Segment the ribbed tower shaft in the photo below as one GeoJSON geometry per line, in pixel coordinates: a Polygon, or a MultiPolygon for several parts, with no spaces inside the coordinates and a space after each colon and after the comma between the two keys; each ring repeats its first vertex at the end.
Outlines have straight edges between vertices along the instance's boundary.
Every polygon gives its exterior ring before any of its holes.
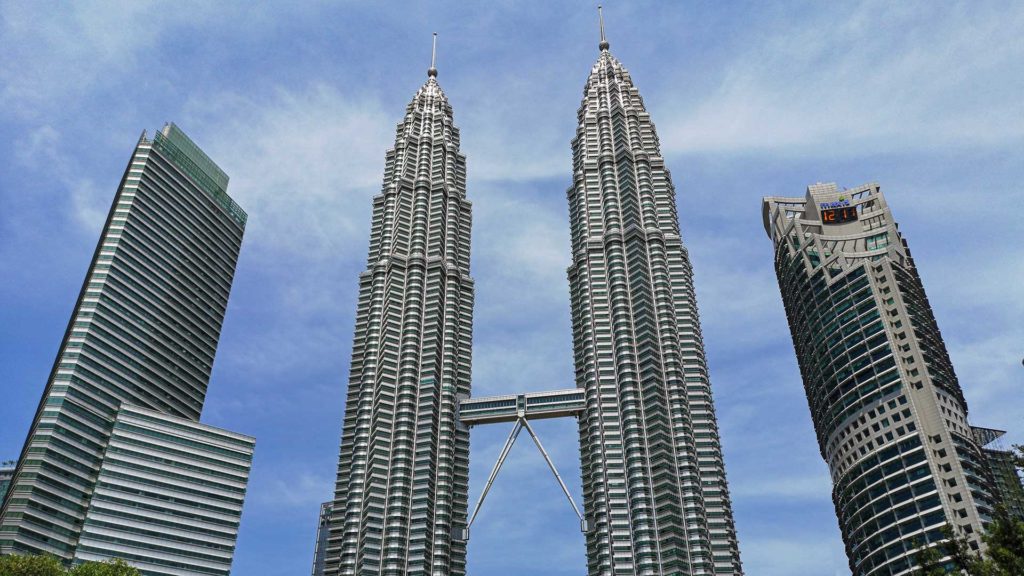
{"type": "Polygon", "coordinates": [[[568,191],[573,259],[569,268],[577,387],[586,389],[587,408],[580,420],[581,461],[586,514],[592,526],[587,535],[589,575],[742,574],[700,330],[689,259],[681,240],[673,185],[661,154],[655,128],[627,71],[608,51],[607,41],[601,41],[602,52],[587,81],[578,115],[579,125],[573,142],[574,182],[568,191]]]}
{"type": "Polygon", "coordinates": [[[375,197],[367,271],[361,274],[354,343],[325,573],[329,575],[465,574],[465,543],[452,537],[465,527],[467,509],[469,430],[457,424],[457,400],[470,394],[473,283],[469,275],[471,208],[465,192],[465,158],[459,151],[459,133],[452,120],[452,109],[437,82],[434,69],[407,108],[405,118],[398,124],[394,149],[388,151],[382,194],[375,197]]]}

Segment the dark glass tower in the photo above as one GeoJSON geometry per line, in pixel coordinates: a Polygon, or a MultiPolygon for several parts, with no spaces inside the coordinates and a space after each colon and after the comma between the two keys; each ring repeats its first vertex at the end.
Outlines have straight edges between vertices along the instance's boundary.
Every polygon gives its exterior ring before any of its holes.
{"type": "Polygon", "coordinates": [[[326,556],[328,541],[331,511],[332,511],[333,501],[323,502],[320,509],[312,569],[311,576],[324,576],[326,556]]]}
{"type": "MultiPolygon", "coordinates": [[[[200,418],[247,217],[226,193],[228,178],[176,125],[168,124],[151,140],[141,136],[119,186],[0,513],[0,553],[49,553],[65,560],[75,559],[87,518],[95,518],[92,554],[105,554],[103,546],[126,539],[98,525],[114,514],[120,524],[130,525],[128,510],[144,523],[167,511],[144,504],[147,497],[165,501],[175,496],[173,487],[191,483],[193,474],[172,471],[188,464],[152,457],[161,448],[131,437],[129,429],[155,437],[159,427],[229,437],[196,423],[200,418]],[[120,503],[104,512],[93,506],[96,492],[105,492],[106,501],[114,497],[120,503]],[[127,404],[149,421],[142,425],[128,423],[127,404]],[[112,434],[126,444],[110,450],[112,434]]],[[[244,447],[225,490],[231,491],[221,514],[239,516],[251,458],[251,439],[230,437],[244,447]]],[[[210,565],[229,569],[238,524],[226,529],[210,565]]],[[[193,521],[177,519],[184,534],[176,542],[198,545],[209,537],[187,534],[193,521]]],[[[206,450],[205,439],[190,444],[206,450]]],[[[181,440],[157,440],[161,446],[181,440]]]]}
{"type": "Polygon", "coordinates": [[[471,203],[467,200],[465,158],[459,151],[459,132],[453,123],[452,110],[431,66],[426,83],[416,93],[397,129],[394,148],[387,153],[382,193],[373,200],[373,217],[367,270],[361,274],[353,349],[325,571],[326,575],[464,575],[466,543],[456,537],[465,529],[467,508],[469,431],[458,423],[458,402],[470,394],[472,308],[474,290],[470,272],[471,203]]]}
{"type": "Polygon", "coordinates": [[[6,461],[0,462],[0,503],[2,503],[7,491],[15,470],[16,461],[6,461]]]}
{"type": "Polygon", "coordinates": [[[568,189],[573,261],[568,270],[574,335],[576,386],[586,391],[586,407],[579,416],[581,458],[585,513],[591,528],[586,535],[589,575],[742,574],[699,322],[690,262],[681,240],[674,188],[662,156],[654,125],[627,70],[611,54],[602,29],[600,55],[585,85],[573,150],[573,185],[568,189]]]}

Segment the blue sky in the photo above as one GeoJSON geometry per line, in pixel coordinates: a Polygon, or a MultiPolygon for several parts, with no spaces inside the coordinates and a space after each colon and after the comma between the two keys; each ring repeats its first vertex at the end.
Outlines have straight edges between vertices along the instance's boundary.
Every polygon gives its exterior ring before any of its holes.
{"type": "MultiPolygon", "coordinates": [[[[309,571],[319,502],[331,497],[350,351],[358,274],[365,264],[371,197],[379,191],[386,150],[407,102],[425,79],[432,31],[439,32],[438,78],[452,102],[468,162],[468,193],[474,203],[473,274],[477,282],[473,385],[475,395],[566,387],[573,382],[567,280],[569,241],[565,189],[570,182],[570,144],[583,84],[597,53],[597,19],[592,2],[311,3],[0,2],[0,302],[0,459],[17,456],[121,174],[139,133],[174,120],[232,176],[229,192],[251,215],[202,421],[257,436],[258,445],[234,566],[236,576],[298,576],[309,571]]],[[[819,457],[760,217],[762,195],[802,195],[807,184],[831,180],[847,186],[879,181],[914,254],[977,425],[1008,429],[1011,441],[1024,441],[1024,318],[1021,204],[1024,199],[1024,6],[1013,2],[785,3],[605,2],[611,51],[629,68],[652,115],[676,186],[684,238],[691,255],[744,564],[749,575],[826,576],[849,574],[832,506],[827,469],[819,457]]],[[[575,517],[532,445],[518,443],[474,527],[468,560],[472,574],[580,575],[585,571],[584,548],[575,517]]],[[[574,421],[548,421],[536,428],[578,499],[580,487],[574,421]]],[[[509,429],[495,426],[473,429],[471,499],[477,496],[509,429]]]]}

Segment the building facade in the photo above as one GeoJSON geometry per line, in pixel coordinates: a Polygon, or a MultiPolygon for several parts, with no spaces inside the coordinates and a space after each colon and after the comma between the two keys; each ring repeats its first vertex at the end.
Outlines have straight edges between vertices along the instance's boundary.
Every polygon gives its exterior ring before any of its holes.
{"type": "Polygon", "coordinates": [[[17,461],[12,460],[8,461],[0,462],[0,503],[2,503],[7,492],[10,482],[13,477],[17,461]]]}
{"type": "Polygon", "coordinates": [[[654,125],[627,70],[610,52],[602,26],[601,52],[585,84],[573,149],[573,183],[567,192],[570,214],[572,263],[568,270],[573,325],[576,387],[585,391],[586,407],[578,417],[585,514],[590,528],[586,535],[589,575],[742,574],[701,332],[689,258],[681,238],[673,184],[661,153],[654,125]]]}
{"type": "MultiPolygon", "coordinates": [[[[70,562],[79,558],[79,545],[87,519],[96,517],[90,506],[101,488],[99,477],[115,473],[104,460],[127,405],[195,423],[200,417],[245,226],[247,214],[226,194],[228,176],[174,124],[168,124],[150,140],[142,133],[119,186],[27,438],[7,496],[0,510],[0,553],[48,553],[70,562]]],[[[210,470],[198,474],[214,474],[220,463],[203,461],[210,470]]],[[[143,516],[161,517],[167,511],[147,510],[143,516]]],[[[163,546],[178,546],[167,531],[163,546]]],[[[141,462],[129,467],[140,471],[141,462]]]]}
{"type": "Polygon", "coordinates": [[[991,471],[995,490],[999,503],[1010,517],[1024,521],[1024,487],[1014,452],[1006,447],[1000,438],[1005,435],[1005,431],[978,427],[972,427],[973,436],[979,445],[991,471]]]}
{"type": "Polygon", "coordinates": [[[457,536],[464,532],[467,517],[469,430],[457,422],[459,400],[470,394],[471,340],[474,287],[470,272],[471,204],[467,199],[465,157],[459,152],[459,132],[453,122],[453,110],[437,82],[437,70],[431,66],[426,82],[416,93],[397,129],[394,148],[387,152],[383,190],[374,200],[368,266],[359,278],[359,300],[325,568],[326,575],[464,575],[466,543],[457,536]]]}
{"type": "Polygon", "coordinates": [[[942,526],[951,524],[976,550],[983,546],[980,537],[993,512],[995,497],[990,473],[967,420],[967,406],[908,247],[877,183],[842,191],[834,184],[809,185],[805,197],[770,197],[763,199],[763,220],[767,234],[774,244],[776,272],[820,449],[832,475],[834,501],[852,573],[856,576],[910,574],[919,545],[943,541],[942,526]]]}
{"type": "Polygon", "coordinates": [[[327,549],[331,514],[333,506],[333,501],[323,502],[320,509],[312,570],[312,576],[324,576],[325,572],[326,553],[327,549]]]}
{"type": "Polygon", "coordinates": [[[114,557],[129,561],[144,574],[229,576],[255,444],[253,438],[150,410],[122,404],[105,449],[100,469],[76,549],[75,561],[100,561],[114,557]]]}

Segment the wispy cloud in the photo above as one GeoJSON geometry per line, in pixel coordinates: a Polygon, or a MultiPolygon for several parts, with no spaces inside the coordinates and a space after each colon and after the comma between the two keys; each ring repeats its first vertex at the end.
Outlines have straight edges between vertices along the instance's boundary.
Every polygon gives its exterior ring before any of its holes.
{"type": "Polygon", "coordinates": [[[302,259],[336,257],[350,258],[357,252],[352,244],[367,245],[371,198],[380,191],[385,149],[392,145],[397,112],[384,113],[378,100],[355,94],[340,92],[337,88],[317,82],[302,87],[281,88],[264,93],[223,92],[197,95],[185,105],[185,119],[178,123],[201,135],[205,148],[232,177],[229,190],[250,214],[246,243],[260,256],[279,257],[283,252],[302,259]]]}
{"type": "Polygon", "coordinates": [[[219,24],[228,16],[237,23],[253,23],[252,11],[237,10],[227,5],[192,2],[171,7],[154,2],[121,0],[113,2],[80,2],[43,7],[40,3],[29,4],[5,2],[0,27],[5,49],[5,64],[0,70],[0,90],[7,114],[31,122],[70,112],[87,113],[92,98],[104,93],[122,103],[124,94],[136,94],[135,87],[149,83],[165,88],[167,79],[154,78],[153,53],[167,42],[168,38],[183,27],[190,28],[200,35],[205,27],[219,24]],[[124,78],[133,78],[134,87],[125,89],[124,78]]]}
{"type": "Polygon", "coordinates": [[[268,470],[265,474],[275,476],[257,484],[249,497],[261,504],[276,507],[299,508],[310,508],[316,506],[325,501],[333,493],[334,479],[321,474],[314,473],[295,467],[290,467],[272,472],[268,470]]]}
{"type": "Polygon", "coordinates": [[[74,157],[61,152],[62,137],[54,127],[48,124],[44,124],[27,132],[26,136],[20,139],[16,147],[16,157],[24,168],[46,174],[58,183],[62,197],[59,202],[55,197],[47,200],[59,209],[66,211],[66,215],[76,224],[79,233],[93,233],[101,228],[110,206],[110,192],[102,190],[74,157]]]}
{"type": "Polygon", "coordinates": [[[759,150],[829,156],[841,151],[864,154],[907,149],[983,146],[1020,142],[1024,135],[1024,105],[1018,96],[1024,87],[1021,65],[1024,47],[1017,39],[1024,22],[1024,11],[994,4],[954,3],[935,11],[919,3],[866,2],[845,7],[794,14],[795,8],[779,7],[747,33],[747,46],[727,64],[718,87],[698,105],[683,109],[668,102],[659,103],[668,114],[658,122],[667,152],[759,150]]]}

